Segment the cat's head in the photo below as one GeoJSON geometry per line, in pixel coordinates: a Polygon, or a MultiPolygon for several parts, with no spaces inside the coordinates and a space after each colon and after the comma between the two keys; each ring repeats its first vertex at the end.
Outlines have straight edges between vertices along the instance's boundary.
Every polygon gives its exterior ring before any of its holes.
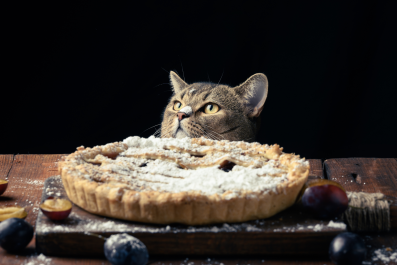
{"type": "Polygon", "coordinates": [[[170,75],[170,79],[174,94],[171,98],[164,112],[161,130],[161,137],[181,138],[185,137],[196,138],[203,136],[204,137],[216,140],[246,141],[251,142],[255,140],[256,133],[259,129],[260,118],[259,116],[263,108],[268,92],[268,82],[266,76],[260,73],[253,75],[240,85],[235,87],[207,82],[188,84],[184,81],[175,73],[171,71],[170,75]]]}

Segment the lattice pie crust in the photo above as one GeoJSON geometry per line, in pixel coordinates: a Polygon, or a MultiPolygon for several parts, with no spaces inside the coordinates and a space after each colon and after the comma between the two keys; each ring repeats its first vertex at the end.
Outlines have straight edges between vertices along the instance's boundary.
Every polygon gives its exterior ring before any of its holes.
{"type": "Polygon", "coordinates": [[[283,153],[281,148],[277,145],[270,146],[253,143],[209,140],[204,138],[189,139],[129,137],[122,142],[118,142],[92,148],[79,147],[76,152],[69,155],[62,161],[58,163],[64,186],[71,201],[87,211],[95,214],[134,221],[163,224],[178,223],[193,225],[227,222],[238,222],[269,217],[289,207],[294,203],[299,192],[307,179],[309,171],[309,163],[295,155],[283,153]]]}

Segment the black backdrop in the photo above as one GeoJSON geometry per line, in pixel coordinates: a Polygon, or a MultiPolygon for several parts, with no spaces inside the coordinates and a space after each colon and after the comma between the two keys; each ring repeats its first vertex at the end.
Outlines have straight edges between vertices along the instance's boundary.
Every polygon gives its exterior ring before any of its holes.
{"type": "Polygon", "coordinates": [[[46,3],[18,4],[3,10],[7,19],[3,25],[4,61],[2,96],[2,121],[0,153],[39,153],[44,154],[73,152],[78,145],[93,146],[121,140],[131,135],[150,136],[157,127],[144,131],[161,122],[161,114],[171,94],[168,76],[170,70],[177,71],[187,82],[208,81],[225,83],[234,86],[240,84],[253,74],[259,72],[265,73],[269,80],[269,95],[262,114],[263,125],[257,140],[262,143],[279,143],[286,152],[294,152],[308,158],[359,157],[396,157],[397,142],[396,119],[397,74],[396,7],[395,1],[293,1],[219,2],[203,1],[144,1],[127,4],[101,4],[94,2],[81,4],[46,3]]]}

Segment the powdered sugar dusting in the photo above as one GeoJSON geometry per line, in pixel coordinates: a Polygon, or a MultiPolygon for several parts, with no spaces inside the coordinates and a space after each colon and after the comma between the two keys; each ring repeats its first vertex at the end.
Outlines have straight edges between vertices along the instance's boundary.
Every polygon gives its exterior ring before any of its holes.
{"type": "MultiPolygon", "coordinates": [[[[258,168],[250,167],[235,166],[232,171],[226,172],[220,169],[218,164],[212,167],[202,168],[198,168],[194,170],[183,170],[177,163],[168,161],[156,160],[149,161],[143,169],[139,169],[140,173],[139,176],[140,180],[151,181],[150,187],[154,190],[160,190],[174,193],[188,191],[199,191],[207,195],[218,194],[222,194],[227,191],[243,190],[252,192],[269,191],[276,192],[276,187],[281,183],[287,181],[287,171],[277,167],[277,162],[272,160],[258,168]]],[[[188,149],[202,153],[207,146],[202,147],[191,143],[190,139],[158,138],[151,137],[147,139],[136,137],[129,137],[123,141],[130,147],[120,156],[140,153],[145,154],[158,152],[158,149],[165,150],[167,156],[172,157],[172,155],[178,156],[183,162],[183,157],[190,158],[190,154],[186,153],[181,156],[179,152],[172,150],[166,150],[172,147],[182,149],[188,149]]],[[[124,169],[127,167],[128,159],[122,157],[115,160],[119,162],[106,165],[107,169],[120,174],[127,173],[127,175],[134,175],[134,172],[128,172],[124,169]]],[[[240,148],[229,149],[227,154],[221,153],[217,156],[211,156],[211,159],[221,159],[226,156],[231,156],[235,153],[238,153],[237,158],[243,161],[254,161],[250,157],[240,154],[244,151],[240,148]]],[[[228,195],[232,199],[233,193],[228,195]]],[[[139,183],[141,186],[145,183],[139,183]]]]}
{"type": "Polygon", "coordinates": [[[190,106],[186,106],[180,110],[179,111],[179,112],[183,112],[187,114],[187,115],[191,115],[192,113],[192,108],[190,106]]]}
{"type": "Polygon", "coordinates": [[[333,222],[331,219],[329,223],[327,226],[333,228],[347,229],[346,228],[346,224],[345,224],[341,222],[333,222]]]}
{"type": "Polygon", "coordinates": [[[300,171],[305,172],[308,167],[308,162],[303,159],[294,158],[294,164],[291,168],[280,162],[286,156],[277,145],[273,146],[234,141],[214,141],[204,138],[194,139],[156,138],[152,136],[148,138],[135,137],[127,137],[122,143],[111,144],[87,150],[97,150],[94,156],[87,159],[83,158],[85,151],[75,159],[82,159],[77,164],[83,164],[87,167],[81,171],[77,169],[75,173],[90,180],[94,179],[103,182],[108,178],[115,181],[127,184],[135,191],[155,191],[175,193],[184,192],[196,192],[208,196],[216,194],[221,195],[226,199],[230,199],[248,194],[255,196],[270,192],[278,193],[280,184],[287,182],[289,174],[300,171]],[[268,150],[272,150],[274,159],[266,156],[268,150]],[[105,153],[117,153],[116,157],[110,158],[105,153]],[[230,168],[226,168],[229,164],[230,168]]]}
{"type": "Polygon", "coordinates": [[[377,261],[379,260],[387,264],[390,262],[397,262],[397,251],[389,250],[386,248],[381,248],[383,249],[378,249],[374,251],[374,255],[372,259],[373,261],[377,261]]]}
{"type": "Polygon", "coordinates": [[[41,254],[37,256],[32,256],[23,263],[25,265],[50,265],[52,264],[52,260],[51,258],[47,258],[45,255],[41,254]]]}
{"type": "Polygon", "coordinates": [[[134,237],[130,235],[125,233],[120,233],[122,234],[116,234],[112,235],[106,240],[106,244],[110,246],[115,246],[116,244],[114,243],[126,244],[130,243],[132,248],[135,249],[142,249],[146,248],[144,244],[141,241],[134,237]]]}

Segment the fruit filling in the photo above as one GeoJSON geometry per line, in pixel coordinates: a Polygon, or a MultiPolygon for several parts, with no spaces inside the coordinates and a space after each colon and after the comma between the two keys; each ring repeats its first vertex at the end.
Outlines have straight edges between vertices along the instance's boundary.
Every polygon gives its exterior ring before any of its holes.
{"type": "Polygon", "coordinates": [[[58,198],[54,198],[52,199],[48,199],[43,202],[40,206],[43,210],[50,211],[54,211],[67,210],[71,208],[72,206],[71,202],[67,200],[58,198]]]}
{"type": "Polygon", "coordinates": [[[26,217],[27,215],[27,211],[26,213],[25,208],[18,206],[13,206],[11,207],[6,207],[0,208],[0,221],[3,221],[7,219],[14,218],[18,218],[22,219],[26,217]]]}

